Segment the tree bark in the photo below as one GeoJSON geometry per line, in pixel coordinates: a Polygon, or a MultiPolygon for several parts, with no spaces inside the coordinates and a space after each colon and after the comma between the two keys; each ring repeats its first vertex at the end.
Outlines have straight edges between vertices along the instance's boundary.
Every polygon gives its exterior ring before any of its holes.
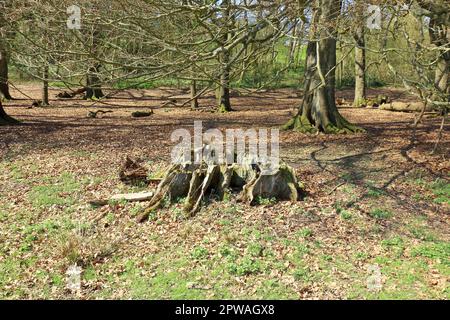
{"type": "MultiPolygon", "coordinates": [[[[357,26],[355,32],[355,85],[355,94],[353,106],[358,107],[363,105],[366,98],[366,60],[365,39],[364,24],[364,20],[357,18],[357,26]]],[[[362,8],[366,6],[364,5],[360,8],[358,7],[356,11],[358,14],[358,16],[364,17],[364,12],[362,8]]],[[[362,5],[359,2],[358,5],[362,5]]]]}
{"type": "Polygon", "coordinates": [[[47,63],[43,68],[43,77],[42,96],[42,105],[44,106],[48,106],[49,104],[49,90],[48,92],[49,86],[48,80],[49,74],[49,67],[47,63]]]}
{"type": "MultiPolygon", "coordinates": [[[[101,80],[99,74],[100,69],[101,65],[95,61],[88,69],[86,90],[85,97],[87,99],[98,99],[104,97],[101,87],[101,80]]],[[[98,43],[101,35],[98,25],[95,25],[92,35],[92,50],[94,55],[98,55],[97,54],[99,47],[98,43]]],[[[94,9],[97,10],[97,8],[94,9]]]]}
{"type": "Polygon", "coordinates": [[[437,46],[441,48],[439,57],[437,61],[435,73],[435,82],[434,86],[437,91],[437,95],[433,98],[439,101],[450,102],[450,52],[446,48],[446,47],[450,41],[450,27],[444,24],[440,23],[431,18],[430,25],[430,34],[432,42],[437,46]]]}
{"type": "MultiPolygon", "coordinates": [[[[227,62],[224,62],[220,78],[219,86],[218,90],[217,97],[219,108],[219,112],[223,112],[221,113],[232,111],[230,97],[230,90],[229,85],[230,81],[229,76],[229,68],[227,64],[227,62]]],[[[224,55],[228,56],[228,53],[224,54],[224,55]]],[[[224,61],[229,60],[224,58],[224,61]]]]}
{"type": "Polygon", "coordinates": [[[87,77],[87,81],[85,98],[87,99],[91,99],[95,98],[98,99],[104,97],[104,95],[101,88],[101,81],[98,75],[100,65],[98,64],[95,65],[90,67],[88,71],[87,77]]]}
{"type": "Polygon", "coordinates": [[[225,0],[221,2],[225,8],[224,13],[222,18],[223,24],[223,33],[221,41],[222,51],[220,55],[219,60],[221,67],[220,74],[219,83],[217,91],[217,95],[218,111],[222,113],[232,111],[230,97],[230,52],[225,48],[226,44],[231,36],[228,26],[229,26],[231,17],[231,0],[225,0]]]}
{"type": "Polygon", "coordinates": [[[192,80],[190,84],[191,105],[191,109],[197,109],[199,106],[197,95],[197,87],[196,80],[192,80]]]}
{"type": "Polygon", "coordinates": [[[5,110],[4,109],[0,98],[0,125],[14,124],[18,124],[16,123],[20,122],[6,114],[5,110]]]}
{"type": "Polygon", "coordinates": [[[316,0],[313,15],[310,38],[307,49],[307,54],[305,80],[305,87],[303,100],[299,107],[298,114],[284,126],[284,129],[291,129],[302,132],[309,133],[319,132],[330,133],[347,133],[362,132],[362,129],[349,123],[338,111],[335,101],[335,83],[337,20],[341,7],[340,1],[330,0],[316,0]]]}
{"type": "Polygon", "coordinates": [[[295,20],[294,22],[294,26],[292,32],[292,38],[290,39],[289,46],[289,55],[287,63],[288,66],[293,64],[295,62],[295,58],[297,47],[297,40],[298,42],[297,35],[297,29],[299,24],[299,20],[295,20]]]}
{"type": "Polygon", "coordinates": [[[8,78],[8,59],[6,51],[4,49],[0,47],[0,94],[4,96],[8,100],[12,99],[12,98],[9,91],[8,78]]]}

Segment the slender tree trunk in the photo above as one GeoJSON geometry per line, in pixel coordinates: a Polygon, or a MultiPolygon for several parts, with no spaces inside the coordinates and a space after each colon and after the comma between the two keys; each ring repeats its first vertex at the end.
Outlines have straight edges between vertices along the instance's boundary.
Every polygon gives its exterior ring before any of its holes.
{"type": "Polygon", "coordinates": [[[355,32],[355,40],[356,44],[355,49],[355,96],[353,106],[358,107],[364,105],[366,98],[366,61],[365,38],[364,25],[363,21],[357,21],[358,25],[355,32]]]}
{"type": "Polygon", "coordinates": [[[294,25],[292,32],[292,38],[290,39],[289,46],[289,52],[288,63],[286,64],[290,65],[294,63],[295,61],[295,57],[297,46],[297,30],[299,22],[298,20],[295,20],[294,25]]]}
{"type": "Polygon", "coordinates": [[[190,84],[191,105],[191,109],[197,109],[199,106],[197,95],[197,87],[196,80],[192,80],[190,84]]]}
{"type": "Polygon", "coordinates": [[[340,1],[332,0],[316,0],[313,15],[310,38],[307,49],[307,55],[305,79],[305,88],[303,100],[299,108],[297,115],[284,126],[284,129],[293,129],[302,132],[347,133],[360,132],[364,130],[349,123],[338,111],[335,101],[335,82],[337,19],[340,12],[341,5],[340,1]]]}
{"type": "MultiPolygon", "coordinates": [[[[344,59],[341,59],[340,63],[337,66],[336,71],[337,85],[340,89],[342,87],[343,83],[343,79],[344,63],[344,59]]],[[[338,51],[340,54],[341,57],[343,52],[342,45],[342,44],[340,43],[338,50],[338,51]]]]}
{"type": "Polygon", "coordinates": [[[49,74],[49,68],[48,64],[46,64],[43,69],[43,77],[42,96],[42,105],[44,106],[48,106],[49,104],[49,90],[48,92],[49,86],[48,80],[49,74]]]}
{"type": "Polygon", "coordinates": [[[0,49],[0,94],[4,96],[4,98],[8,99],[8,100],[12,99],[12,98],[9,91],[8,78],[8,59],[6,51],[1,48],[0,49]]]}

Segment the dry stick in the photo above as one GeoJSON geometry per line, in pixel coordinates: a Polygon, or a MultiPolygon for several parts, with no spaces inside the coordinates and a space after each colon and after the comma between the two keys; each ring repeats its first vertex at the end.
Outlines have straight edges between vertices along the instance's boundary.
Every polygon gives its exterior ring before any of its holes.
{"type": "Polygon", "coordinates": [[[432,151],[431,154],[434,155],[437,150],[439,144],[440,144],[443,134],[443,130],[444,128],[446,115],[444,114],[442,117],[441,125],[440,128],[438,138],[432,151]]]}
{"type": "MultiPolygon", "coordinates": [[[[199,97],[207,92],[209,88],[207,86],[206,88],[199,92],[199,94],[183,103],[184,104],[178,105],[176,104],[171,101],[168,101],[160,107],[164,107],[170,104],[172,104],[176,107],[183,107],[187,104],[191,102],[193,100],[199,98],[199,97]]],[[[95,101],[89,106],[91,107],[95,106],[98,103],[106,105],[112,105],[105,102],[100,99],[100,100],[95,101]]],[[[125,90],[120,89],[106,95],[106,97],[110,97],[117,93],[118,93],[125,90]]],[[[213,89],[210,89],[210,91],[213,91],[213,89]]]]}
{"type": "Polygon", "coordinates": [[[413,132],[412,141],[415,142],[416,140],[416,133],[418,124],[421,122],[427,108],[428,103],[425,99],[423,108],[418,118],[416,119],[415,120],[413,124],[413,132]]]}
{"type": "Polygon", "coordinates": [[[333,188],[333,189],[329,191],[328,195],[330,195],[339,188],[347,183],[348,182],[343,182],[339,184],[333,188]]]}
{"type": "MultiPolygon", "coordinates": [[[[8,84],[12,86],[13,88],[26,97],[31,100],[35,100],[34,99],[22,91],[16,86],[12,82],[8,81],[8,84]]],[[[13,99],[16,100],[20,100],[18,99],[13,99]]]]}
{"type": "Polygon", "coordinates": [[[199,92],[196,96],[191,98],[182,104],[181,107],[183,107],[188,104],[192,101],[199,98],[200,97],[204,94],[207,93],[209,93],[208,90],[211,91],[215,90],[213,89],[208,88],[210,87],[205,87],[204,89],[199,92]]]}

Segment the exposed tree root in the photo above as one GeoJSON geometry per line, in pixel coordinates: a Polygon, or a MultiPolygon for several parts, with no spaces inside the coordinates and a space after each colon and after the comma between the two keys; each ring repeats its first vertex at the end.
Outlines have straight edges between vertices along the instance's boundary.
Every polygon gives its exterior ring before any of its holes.
{"type": "Polygon", "coordinates": [[[17,120],[10,116],[6,114],[6,113],[3,108],[1,101],[0,102],[0,126],[3,125],[13,125],[21,123],[19,122],[21,121],[17,120]]]}
{"type": "Polygon", "coordinates": [[[354,125],[349,122],[339,114],[335,114],[336,119],[335,124],[327,119],[325,121],[321,120],[315,125],[312,124],[306,116],[298,115],[294,117],[287,123],[282,127],[282,130],[292,130],[297,131],[303,133],[309,133],[311,134],[321,132],[328,134],[341,134],[362,133],[366,131],[362,128],[354,125]]]}
{"type": "Polygon", "coordinates": [[[234,110],[232,108],[223,103],[221,103],[218,108],[218,112],[220,113],[224,113],[231,112],[234,110]]]}

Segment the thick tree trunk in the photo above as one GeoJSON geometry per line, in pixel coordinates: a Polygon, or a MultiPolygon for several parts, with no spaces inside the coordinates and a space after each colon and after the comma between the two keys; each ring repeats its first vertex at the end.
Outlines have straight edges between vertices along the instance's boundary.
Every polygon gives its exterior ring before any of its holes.
{"type": "Polygon", "coordinates": [[[365,73],[366,69],[366,57],[365,44],[364,21],[358,21],[358,25],[356,29],[355,36],[355,40],[356,44],[355,49],[355,96],[353,106],[358,107],[363,106],[366,98],[366,77],[365,73]]]}
{"type": "Polygon", "coordinates": [[[230,52],[225,48],[226,44],[232,35],[229,31],[229,26],[231,18],[231,0],[223,0],[221,5],[225,7],[224,13],[222,18],[224,31],[221,37],[222,52],[221,53],[219,59],[221,66],[220,74],[219,83],[216,96],[217,94],[218,111],[222,113],[232,111],[230,97],[230,52]]]}
{"type": "MultiPolygon", "coordinates": [[[[101,87],[101,81],[99,73],[101,66],[98,62],[93,62],[89,67],[87,74],[87,81],[85,97],[87,99],[98,99],[104,97],[101,87]]],[[[99,47],[99,40],[101,36],[100,27],[101,26],[95,25],[92,35],[92,50],[94,55],[96,55],[98,51],[99,47]]],[[[94,12],[99,9],[94,5],[94,12]]]]}
{"type": "Polygon", "coordinates": [[[92,98],[98,99],[104,97],[104,95],[101,88],[101,81],[98,75],[100,65],[96,64],[96,65],[89,68],[87,76],[87,81],[85,98],[88,99],[94,99],[92,98]]]}
{"type": "Polygon", "coordinates": [[[18,121],[11,117],[7,115],[4,109],[0,98],[0,125],[15,124],[19,123],[18,122],[18,121]]]}
{"type": "Polygon", "coordinates": [[[307,50],[307,55],[305,79],[305,88],[303,100],[299,108],[297,115],[284,126],[284,129],[291,129],[303,132],[313,133],[318,131],[326,133],[347,133],[360,132],[364,130],[349,123],[338,111],[335,101],[335,77],[336,55],[336,37],[337,17],[340,11],[341,6],[340,1],[330,0],[316,0],[314,10],[314,18],[312,22],[311,35],[307,50]]]}
{"type": "Polygon", "coordinates": [[[217,93],[217,97],[219,112],[223,112],[221,113],[232,111],[230,97],[230,87],[229,70],[228,66],[224,66],[222,70],[222,73],[220,77],[220,81],[217,93]]]}
{"type": "Polygon", "coordinates": [[[4,96],[4,98],[8,99],[8,100],[12,99],[12,98],[9,91],[8,78],[8,61],[6,51],[1,48],[0,49],[0,94],[4,96]]]}
{"type": "Polygon", "coordinates": [[[435,83],[440,92],[444,93],[448,96],[450,93],[450,55],[448,51],[447,54],[443,54],[440,58],[437,65],[435,76],[435,83]]]}
{"type": "MultiPolygon", "coordinates": [[[[434,86],[436,90],[436,93],[433,99],[439,101],[446,102],[450,102],[450,53],[448,50],[448,45],[450,41],[450,24],[449,15],[441,15],[436,12],[430,20],[429,29],[431,41],[439,50],[439,55],[436,66],[435,75],[435,81],[434,86]]],[[[437,3],[435,8],[433,5],[432,9],[439,10],[438,5],[444,5],[437,3]]],[[[447,8],[450,8],[450,5],[447,4],[447,8]]]]}

